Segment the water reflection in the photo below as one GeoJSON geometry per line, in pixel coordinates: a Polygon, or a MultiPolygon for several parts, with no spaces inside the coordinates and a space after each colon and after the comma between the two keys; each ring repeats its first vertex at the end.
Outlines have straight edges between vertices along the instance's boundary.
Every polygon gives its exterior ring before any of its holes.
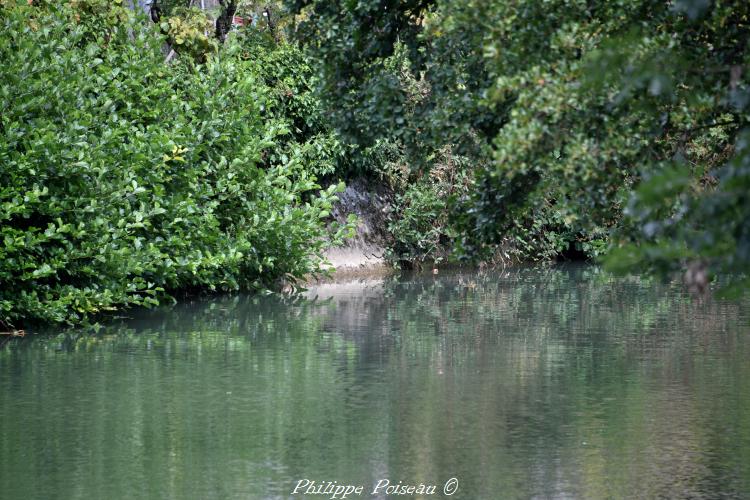
{"type": "Polygon", "coordinates": [[[748,302],[695,301],[675,286],[636,278],[612,280],[591,267],[555,267],[479,275],[471,273],[322,285],[310,290],[305,301],[273,297],[232,297],[185,303],[170,309],[138,312],[132,319],[116,322],[95,335],[73,332],[15,342],[0,354],[0,464],[0,495],[4,498],[288,498],[299,478],[364,485],[366,493],[379,479],[441,485],[451,477],[459,478],[458,498],[738,498],[750,496],[750,356],[748,302]]]}

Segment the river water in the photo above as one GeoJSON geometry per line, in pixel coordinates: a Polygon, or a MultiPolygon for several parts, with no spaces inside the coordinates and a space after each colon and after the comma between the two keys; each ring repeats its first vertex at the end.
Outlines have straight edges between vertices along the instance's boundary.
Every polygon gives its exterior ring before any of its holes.
{"type": "Polygon", "coordinates": [[[521,269],[486,274],[464,273],[319,285],[302,298],[236,296],[185,302],[171,308],[130,312],[130,318],[112,321],[96,334],[72,331],[14,341],[0,352],[0,499],[63,499],[198,498],[202,499],[331,498],[314,492],[337,486],[361,486],[361,493],[347,498],[750,498],[750,300],[693,299],[676,285],[637,277],[613,279],[591,266],[521,269]],[[434,495],[387,495],[384,480],[395,486],[434,487],[434,495]]]}

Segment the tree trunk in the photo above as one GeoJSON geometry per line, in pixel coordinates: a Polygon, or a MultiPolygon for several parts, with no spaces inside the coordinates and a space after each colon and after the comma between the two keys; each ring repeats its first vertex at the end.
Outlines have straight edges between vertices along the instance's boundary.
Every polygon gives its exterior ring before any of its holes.
{"type": "Polygon", "coordinates": [[[237,10],[238,0],[219,0],[219,4],[221,5],[221,12],[216,22],[216,37],[222,43],[225,39],[227,34],[231,28],[234,16],[237,10]]]}
{"type": "Polygon", "coordinates": [[[266,18],[270,34],[272,35],[275,40],[276,38],[275,25],[274,25],[272,17],[272,13],[270,5],[266,5],[265,9],[264,10],[264,14],[266,18]]]}

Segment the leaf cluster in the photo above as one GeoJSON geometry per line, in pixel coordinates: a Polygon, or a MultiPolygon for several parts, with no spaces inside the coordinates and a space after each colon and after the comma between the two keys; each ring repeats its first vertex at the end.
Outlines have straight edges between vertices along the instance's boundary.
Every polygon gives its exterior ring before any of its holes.
{"type": "Polygon", "coordinates": [[[230,40],[225,49],[198,65],[188,61],[166,64],[162,51],[163,37],[152,25],[130,18],[105,36],[93,36],[85,25],[71,22],[76,10],[71,5],[29,6],[25,2],[0,8],[0,194],[0,322],[8,324],[39,322],[79,323],[101,313],[133,305],[154,305],[186,292],[247,290],[272,286],[280,279],[294,280],[322,269],[324,248],[344,237],[347,227],[328,227],[327,219],[341,183],[321,190],[316,172],[328,168],[311,164],[307,151],[318,143],[293,134],[275,93],[254,61],[244,59],[241,45],[230,40]]]}

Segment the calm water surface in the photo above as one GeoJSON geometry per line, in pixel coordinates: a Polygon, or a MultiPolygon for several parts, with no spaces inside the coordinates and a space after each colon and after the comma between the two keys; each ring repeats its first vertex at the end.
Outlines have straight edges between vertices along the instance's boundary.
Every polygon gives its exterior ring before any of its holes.
{"type": "Polygon", "coordinates": [[[592,267],[558,267],[476,275],[472,273],[323,285],[309,291],[311,300],[293,301],[276,297],[233,297],[185,303],[173,308],[133,313],[133,318],[112,323],[95,335],[73,332],[15,341],[0,352],[0,497],[4,499],[63,499],[198,498],[202,499],[327,498],[331,496],[290,496],[299,479],[363,485],[365,499],[379,480],[437,486],[435,495],[421,498],[443,498],[443,485],[452,477],[459,481],[455,499],[541,498],[750,498],[750,301],[692,300],[680,287],[637,278],[610,279],[592,267]]]}

